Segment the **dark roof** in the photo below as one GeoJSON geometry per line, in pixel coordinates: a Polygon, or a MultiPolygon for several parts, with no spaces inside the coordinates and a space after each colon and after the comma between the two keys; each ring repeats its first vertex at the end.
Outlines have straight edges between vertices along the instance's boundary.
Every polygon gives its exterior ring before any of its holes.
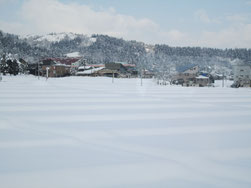
{"type": "Polygon", "coordinates": [[[51,59],[47,59],[42,61],[43,65],[53,65],[57,63],[53,60],[51,59]]]}

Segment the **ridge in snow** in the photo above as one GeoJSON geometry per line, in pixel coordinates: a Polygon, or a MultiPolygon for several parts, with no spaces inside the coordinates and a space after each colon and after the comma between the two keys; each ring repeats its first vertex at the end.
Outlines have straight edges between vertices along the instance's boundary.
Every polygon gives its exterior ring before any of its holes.
{"type": "Polygon", "coordinates": [[[43,35],[27,35],[22,38],[32,39],[36,41],[43,41],[45,40],[51,42],[58,42],[66,38],[69,38],[67,39],[71,40],[75,39],[78,35],[79,34],[69,33],[61,32],[63,33],[51,33],[43,35]]]}

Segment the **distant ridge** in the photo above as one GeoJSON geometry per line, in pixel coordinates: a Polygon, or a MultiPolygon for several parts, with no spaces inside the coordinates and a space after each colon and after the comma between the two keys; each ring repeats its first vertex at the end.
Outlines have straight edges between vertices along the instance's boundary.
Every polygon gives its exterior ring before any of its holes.
{"type": "Polygon", "coordinates": [[[17,35],[6,33],[0,31],[0,55],[4,53],[11,53],[25,59],[30,63],[38,61],[42,58],[49,57],[62,57],[66,54],[70,54],[76,52],[81,56],[85,57],[90,63],[95,63],[97,64],[109,62],[125,62],[135,64],[140,68],[141,67],[154,71],[160,71],[170,70],[196,64],[203,68],[204,67],[211,67],[215,69],[219,69],[223,67],[227,69],[231,69],[232,65],[241,62],[248,64],[251,62],[251,49],[219,49],[195,47],[173,47],[166,45],[153,45],[135,41],[129,41],[105,35],[96,35],[89,36],[81,34],[67,33],[52,33],[45,35],[32,35],[21,37],[17,35]]]}

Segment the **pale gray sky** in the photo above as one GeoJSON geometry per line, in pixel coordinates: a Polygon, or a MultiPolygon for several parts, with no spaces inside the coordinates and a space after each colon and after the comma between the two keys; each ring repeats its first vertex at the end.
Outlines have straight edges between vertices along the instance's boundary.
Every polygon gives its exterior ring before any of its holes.
{"type": "Polygon", "coordinates": [[[251,48],[251,0],[206,0],[202,1],[198,0],[0,0],[0,29],[7,32],[23,35],[26,34],[41,34],[53,32],[71,32],[87,34],[106,34],[117,37],[121,37],[128,40],[137,40],[153,44],[157,43],[166,44],[173,46],[196,46],[226,48],[251,48]]]}

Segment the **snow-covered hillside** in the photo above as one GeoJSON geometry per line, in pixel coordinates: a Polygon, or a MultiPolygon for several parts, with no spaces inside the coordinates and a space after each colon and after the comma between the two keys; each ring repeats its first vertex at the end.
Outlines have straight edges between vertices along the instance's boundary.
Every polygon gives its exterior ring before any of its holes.
{"type": "Polygon", "coordinates": [[[250,164],[251,156],[251,89],[237,89],[216,87],[212,88],[189,88],[172,86],[158,86],[151,80],[143,80],[143,86],[140,86],[140,79],[115,79],[113,85],[111,78],[97,78],[75,77],[48,79],[25,76],[8,77],[4,76],[0,86],[0,186],[6,188],[32,188],[36,187],[59,188],[107,187],[122,188],[152,188],[161,187],[184,188],[190,187],[197,188],[234,188],[238,187],[247,188],[251,186],[251,168],[250,164]]]}
{"type": "Polygon", "coordinates": [[[71,33],[66,33],[62,32],[64,33],[51,33],[43,35],[31,35],[23,36],[22,38],[26,39],[30,39],[36,41],[45,41],[54,42],[58,42],[62,40],[68,38],[66,39],[72,40],[76,38],[77,36],[77,34],[71,33]]]}
{"type": "Polygon", "coordinates": [[[64,55],[67,57],[72,57],[70,58],[79,57],[81,56],[79,52],[71,52],[73,53],[68,53],[64,55]]]}
{"type": "Polygon", "coordinates": [[[69,53],[72,49],[72,45],[71,47],[69,43],[74,43],[75,45],[74,49],[75,48],[76,49],[80,46],[85,47],[89,46],[95,42],[97,40],[96,39],[86,35],[81,34],[69,33],[61,32],[63,33],[51,33],[43,35],[31,35],[21,36],[19,37],[27,42],[32,46],[46,48],[50,49],[55,47],[55,42],[56,44],[56,45],[60,45],[61,42],[63,46],[64,44],[64,48],[65,48],[69,47],[68,51],[69,53]],[[76,42],[77,40],[77,44],[76,42]]]}
{"type": "Polygon", "coordinates": [[[202,70],[206,70],[211,67],[210,71],[215,71],[220,74],[231,75],[232,67],[238,61],[245,64],[250,64],[251,60],[251,49],[218,49],[195,47],[173,47],[166,45],[150,44],[146,44],[142,42],[134,41],[127,41],[122,39],[109,36],[96,34],[89,36],[83,34],[65,33],[53,33],[45,35],[33,35],[24,37],[6,33],[0,31],[0,57],[5,53],[17,54],[19,59],[21,58],[31,63],[35,63],[41,59],[55,57],[64,57],[64,55],[75,52],[79,52],[79,55],[86,58],[90,64],[103,64],[109,62],[126,62],[130,64],[135,64],[139,70],[143,68],[154,72],[160,75],[171,70],[183,69],[185,67],[193,65],[199,65],[202,70]]]}

